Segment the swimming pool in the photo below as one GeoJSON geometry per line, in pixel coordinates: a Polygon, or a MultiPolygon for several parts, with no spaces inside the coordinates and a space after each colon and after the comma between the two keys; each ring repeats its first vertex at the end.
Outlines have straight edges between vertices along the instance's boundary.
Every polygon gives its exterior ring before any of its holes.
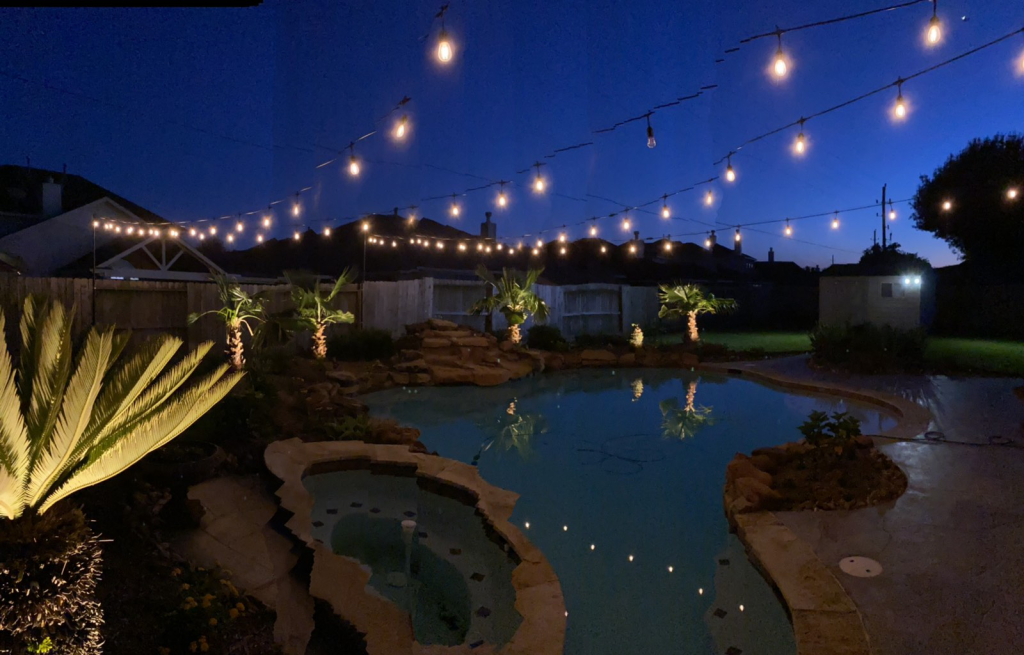
{"type": "Polygon", "coordinates": [[[798,439],[797,427],[814,409],[849,411],[861,419],[866,434],[891,428],[896,421],[876,409],[833,398],[797,395],[738,378],[660,369],[599,369],[536,376],[497,387],[420,388],[394,389],[366,396],[372,414],[420,428],[424,445],[443,456],[478,464],[482,476],[490,483],[522,494],[511,518],[543,552],[559,576],[568,612],[566,653],[595,655],[633,653],[781,655],[795,652],[792,633],[782,605],[745,557],[742,546],[729,534],[721,503],[725,466],[735,453],[798,439]]]}

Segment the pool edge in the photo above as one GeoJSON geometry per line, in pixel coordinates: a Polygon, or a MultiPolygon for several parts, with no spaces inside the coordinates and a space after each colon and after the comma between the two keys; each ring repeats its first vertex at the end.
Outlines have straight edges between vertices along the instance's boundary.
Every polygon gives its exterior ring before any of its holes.
{"type": "Polygon", "coordinates": [[[405,446],[368,444],[356,441],[305,443],[298,439],[272,442],[263,453],[267,468],[283,482],[276,492],[281,507],[292,514],[285,526],[312,550],[314,557],[309,593],[329,602],[335,611],[366,635],[367,650],[370,655],[400,653],[441,655],[463,651],[458,647],[424,646],[415,642],[405,614],[396,606],[368,589],[369,571],[354,560],[336,555],[312,537],[312,511],[315,501],[302,482],[312,467],[328,462],[354,460],[371,465],[414,467],[417,475],[471,494],[475,499],[475,508],[516,554],[520,561],[513,572],[511,581],[516,593],[515,607],[522,617],[522,622],[510,641],[499,650],[489,651],[503,655],[554,655],[563,652],[566,626],[565,604],[557,575],[542,553],[508,520],[519,495],[496,487],[481,478],[476,468],[458,461],[409,451],[405,446]],[[342,578],[349,584],[343,586],[337,582],[342,578]]]}

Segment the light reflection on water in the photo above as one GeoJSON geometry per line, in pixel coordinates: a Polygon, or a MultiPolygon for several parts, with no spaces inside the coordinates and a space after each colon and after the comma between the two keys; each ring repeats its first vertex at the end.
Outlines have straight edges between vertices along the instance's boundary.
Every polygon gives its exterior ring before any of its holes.
{"type": "Polygon", "coordinates": [[[797,428],[811,410],[848,411],[862,420],[866,434],[888,429],[895,421],[870,408],[840,400],[796,395],[740,379],[667,370],[631,369],[582,371],[533,377],[498,387],[395,389],[366,397],[372,412],[420,428],[424,445],[444,456],[476,464],[486,481],[521,494],[512,519],[545,554],[559,576],[569,613],[566,652],[591,654],[650,653],[723,653],[732,645],[746,654],[784,655],[795,651],[791,630],[780,603],[746,559],[722,554],[743,551],[728,531],[721,504],[725,466],[735,453],[800,439],[797,428]]]}

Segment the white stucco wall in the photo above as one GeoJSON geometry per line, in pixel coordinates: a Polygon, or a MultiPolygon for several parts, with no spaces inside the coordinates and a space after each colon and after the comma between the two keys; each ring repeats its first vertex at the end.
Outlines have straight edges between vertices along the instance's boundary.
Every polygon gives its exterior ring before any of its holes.
{"type": "Polygon", "coordinates": [[[907,286],[903,276],[874,276],[840,277],[822,276],[819,286],[819,321],[825,325],[832,325],[870,323],[905,329],[919,327],[921,323],[921,295],[923,287],[915,285],[912,278],[907,286]],[[893,292],[892,297],[882,297],[882,284],[892,284],[893,292]]]}

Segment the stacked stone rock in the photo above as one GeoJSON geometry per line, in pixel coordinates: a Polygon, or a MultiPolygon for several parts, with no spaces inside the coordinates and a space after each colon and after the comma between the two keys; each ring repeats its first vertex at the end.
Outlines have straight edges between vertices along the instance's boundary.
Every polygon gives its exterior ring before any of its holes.
{"type": "Polygon", "coordinates": [[[498,343],[495,337],[452,322],[438,319],[431,319],[425,322],[406,326],[407,335],[397,342],[400,352],[394,357],[389,377],[392,383],[399,385],[438,385],[471,384],[482,386],[496,386],[543,369],[544,357],[535,351],[519,349],[509,342],[498,343]]]}

